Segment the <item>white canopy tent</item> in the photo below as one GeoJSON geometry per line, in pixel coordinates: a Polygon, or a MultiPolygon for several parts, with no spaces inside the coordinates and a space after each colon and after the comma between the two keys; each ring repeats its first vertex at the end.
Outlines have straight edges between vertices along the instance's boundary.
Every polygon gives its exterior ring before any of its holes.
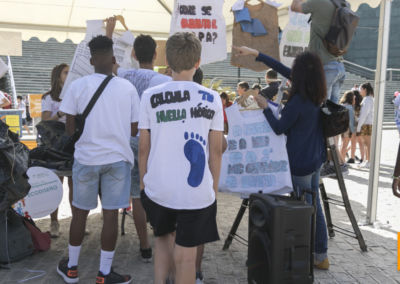
{"type": "MultiPolygon", "coordinates": [[[[157,38],[168,38],[170,26],[170,13],[174,6],[174,0],[85,0],[0,0],[1,19],[0,24],[0,31],[17,31],[22,33],[22,39],[27,40],[33,36],[37,37],[43,41],[53,37],[60,41],[68,39],[77,42],[83,39],[86,28],[86,19],[100,19],[115,15],[124,15],[127,26],[136,34],[143,33],[150,34],[157,38]]],[[[351,4],[353,10],[357,10],[360,5],[365,3],[374,8],[381,4],[378,46],[378,50],[375,85],[376,94],[375,98],[375,112],[372,142],[371,159],[371,169],[369,185],[367,216],[367,222],[372,224],[376,219],[377,198],[381,145],[384,96],[389,38],[391,0],[348,0],[351,4]]],[[[224,0],[224,14],[227,26],[227,46],[229,51],[231,44],[231,35],[233,20],[233,15],[230,10],[235,0],[224,0]]],[[[283,29],[287,22],[287,11],[292,0],[275,0],[281,4],[278,11],[280,25],[283,29]]],[[[250,3],[258,3],[254,0],[250,3]]]]}

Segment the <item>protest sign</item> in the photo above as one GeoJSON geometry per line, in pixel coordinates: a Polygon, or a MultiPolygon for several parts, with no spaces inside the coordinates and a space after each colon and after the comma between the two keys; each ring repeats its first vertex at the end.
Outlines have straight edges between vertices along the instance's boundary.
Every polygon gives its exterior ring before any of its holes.
{"type": "MultiPolygon", "coordinates": [[[[247,198],[250,194],[259,192],[266,193],[283,194],[292,191],[292,186],[289,162],[287,153],[285,136],[275,134],[263,114],[263,110],[239,111],[239,105],[236,103],[225,109],[228,120],[229,127],[229,131],[227,139],[228,147],[223,155],[220,180],[219,185],[219,190],[237,193],[241,193],[243,198],[247,198]]],[[[274,109],[274,114],[277,115],[277,107],[269,106],[274,109]]]]}
{"type": "Polygon", "coordinates": [[[175,0],[174,10],[172,16],[170,33],[171,35],[177,32],[193,32],[199,39],[202,45],[201,64],[205,64],[226,59],[227,55],[226,42],[226,27],[222,9],[224,0],[205,0],[201,1],[189,0],[175,0]]]}
{"type": "Polygon", "coordinates": [[[302,52],[307,50],[308,48],[310,37],[310,25],[308,22],[310,16],[300,13],[294,12],[289,9],[289,22],[283,31],[280,44],[280,53],[281,63],[287,66],[292,66],[294,60],[297,55],[302,52]]]}
{"type": "Polygon", "coordinates": [[[0,58],[0,78],[1,78],[8,72],[9,68],[7,64],[0,58]]]}
{"type": "Polygon", "coordinates": [[[25,198],[13,205],[14,210],[20,215],[35,218],[39,218],[47,216],[57,209],[62,199],[63,193],[63,189],[62,184],[58,176],[50,170],[42,167],[30,167],[27,172],[29,179],[28,181],[31,186],[29,193],[25,198]]]}
{"type": "MultiPolygon", "coordinates": [[[[101,35],[105,35],[105,29],[103,20],[89,20],[87,23],[87,29],[85,39],[77,46],[72,63],[71,63],[68,75],[64,84],[60,97],[63,97],[70,83],[77,79],[94,73],[94,68],[90,63],[91,56],[88,44],[92,38],[101,35]]],[[[138,68],[138,63],[131,58],[131,54],[133,46],[134,38],[133,34],[128,30],[123,33],[114,32],[113,37],[113,43],[114,55],[118,64],[125,69],[138,68]]]]}
{"type": "Polygon", "coordinates": [[[33,118],[41,117],[41,110],[42,94],[30,94],[28,95],[29,101],[29,106],[30,116],[33,118]]]}
{"type": "Polygon", "coordinates": [[[22,127],[22,114],[23,110],[15,109],[0,109],[0,120],[1,120],[9,126],[9,130],[21,136],[22,134],[21,125],[22,127]]]}

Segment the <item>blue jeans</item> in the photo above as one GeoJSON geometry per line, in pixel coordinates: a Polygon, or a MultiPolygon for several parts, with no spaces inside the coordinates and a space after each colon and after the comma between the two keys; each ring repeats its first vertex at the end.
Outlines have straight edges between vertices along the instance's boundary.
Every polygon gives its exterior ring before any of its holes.
{"type": "Polygon", "coordinates": [[[327,98],[335,103],[339,103],[339,102],[341,95],[341,88],[344,82],[345,78],[345,70],[344,66],[342,62],[335,61],[327,62],[324,66],[323,65],[326,79],[327,94],[327,98]]]}
{"type": "MultiPolygon", "coordinates": [[[[316,220],[315,250],[315,257],[317,261],[323,261],[327,256],[327,251],[328,247],[327,242],[328,242],[327,229],[325,218],[323,214],[322,209],[320,202],[319,191],[319,185],[320,169],[318,169],[310,175],[304,176],[296,176],[292,175],[293,186],[297,193],[297,194],[302,195],[303,190],[311,190],[316,193],[316,203],[317,207],[316,220]]],[[[312,204],[312,195],[306,192],[306,199],[307,203],[312,204]]]]}

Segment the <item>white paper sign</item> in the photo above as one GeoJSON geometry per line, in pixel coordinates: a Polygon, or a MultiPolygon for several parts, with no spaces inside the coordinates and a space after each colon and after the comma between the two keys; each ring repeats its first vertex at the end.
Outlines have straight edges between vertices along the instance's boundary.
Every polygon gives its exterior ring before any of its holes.
{"type": "Polygon", "coordinates": [[[7,73],[9,68],[7,64],[0,58],[0,78],[1,78],[7,73]]]}
{"type": "Polygon", "coordinates": [[[283,31],[280,44],[280,58],[282,63],[287,66],[292,66],[294,60],[297,54],[307,50],[308,48],[310,37],[310,25],[308,22],[310,16],[301,13],[293,12],[289,9],[289,22],[283,31]]]}
{"type": "MultiPolygon", "coordinates": [[[[219,190],[237,193],[241,193],[243,198],[247,198],[252,193],[262,192],[265,193],[284,194],[292,191],[292,184],[285,137],[284,135],[276,135],[273,131],[266,119],[262,110],[240,111],[239,107],[236,103],[225,109],[228,120],[229,128],[229,132],[227,137],[228,149],[223,153],[219,186],[219,190]]],[[[277,117],[277,107],[270,106],[277,117]]]]}
{"type": "Polygon", "coordinates": [[[204,0],[200,1],[190,0],[175,0],[175,4],[171,22],[171,26],[170,33],[171,35],[177,32],[193,32],[200,40],[202,44],[201,65],[226,59],[227,55],[226,40],[226,29],[225,20],[223,16],[223,0],[204,0]]]}
{"type": "MultiPolygon", "coordinates": [[[[90,51],[88,44],[92,38],[98,35],[105,35],[105,30],[103,20],[87,20],[87,29],[85,39],[77,46],[71,66],[65,83],[60,96],[62,98],[66,91],[69,84],[75,80],[84,76],[89,75],[94,73],[94,68],[90,63],[90,57],[91,59],[90,51]]],[[[131,57],[134,39],[135,39],[132,33],[128,31],[121,34],[114,32],[113,37],[113,43],[114,55],[118,64],[124,69],[137,68],[139,67],[138,63],[131,57]]]]}
{"type": "Polygon", "coordinates": [[[23,216],[29,216],[32,218],[41,218],[49,215],[58,208],[63,196],[63,189],[62,184],[58,176],[50,170],[42,167],[30,167],[27,172],[29,178],[28,182],[32,186],[27,196],[13,205],[14,210],[19,214],[23,216]]]}

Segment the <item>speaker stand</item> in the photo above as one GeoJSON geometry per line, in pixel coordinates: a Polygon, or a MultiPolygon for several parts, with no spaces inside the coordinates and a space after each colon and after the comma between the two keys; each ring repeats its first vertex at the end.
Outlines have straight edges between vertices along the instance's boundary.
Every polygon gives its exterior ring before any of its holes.
{"type": "Polygon", "coordinates": [[[247,245],[247,240],[240,236],[236,234],[237,230],[245,212],[248,207],[249,199],[243,199],[241,206],[238,212],[233,224],[227,237],[224,243],[223,250],[227,250],[231,244],[233,239],[234,238],[238,238],[238,241],[243,244],[247,245]]]}
{"type": "Polygon", "coordinates": [[[340,191],[342,196],[342,201],[331,198],[327,195],[322,179],[321,178],[319,186],[324,208],[328,231],[329,237],[333,238],[335,235],[335,231],[343,234],[357,239],[361,250],[365,252],[367,249],[364,239],[357,223],[356,219],[352,210],[347,191],[341,170],[335,144],[333,138],[329,138],[327,143],[332,157],[340,191]],[[329,204],[332,204],[344,207],[352,226],[353,231],[348,230],[337,226],[333,224],[331,215],[330,210],[329,204]]]}

